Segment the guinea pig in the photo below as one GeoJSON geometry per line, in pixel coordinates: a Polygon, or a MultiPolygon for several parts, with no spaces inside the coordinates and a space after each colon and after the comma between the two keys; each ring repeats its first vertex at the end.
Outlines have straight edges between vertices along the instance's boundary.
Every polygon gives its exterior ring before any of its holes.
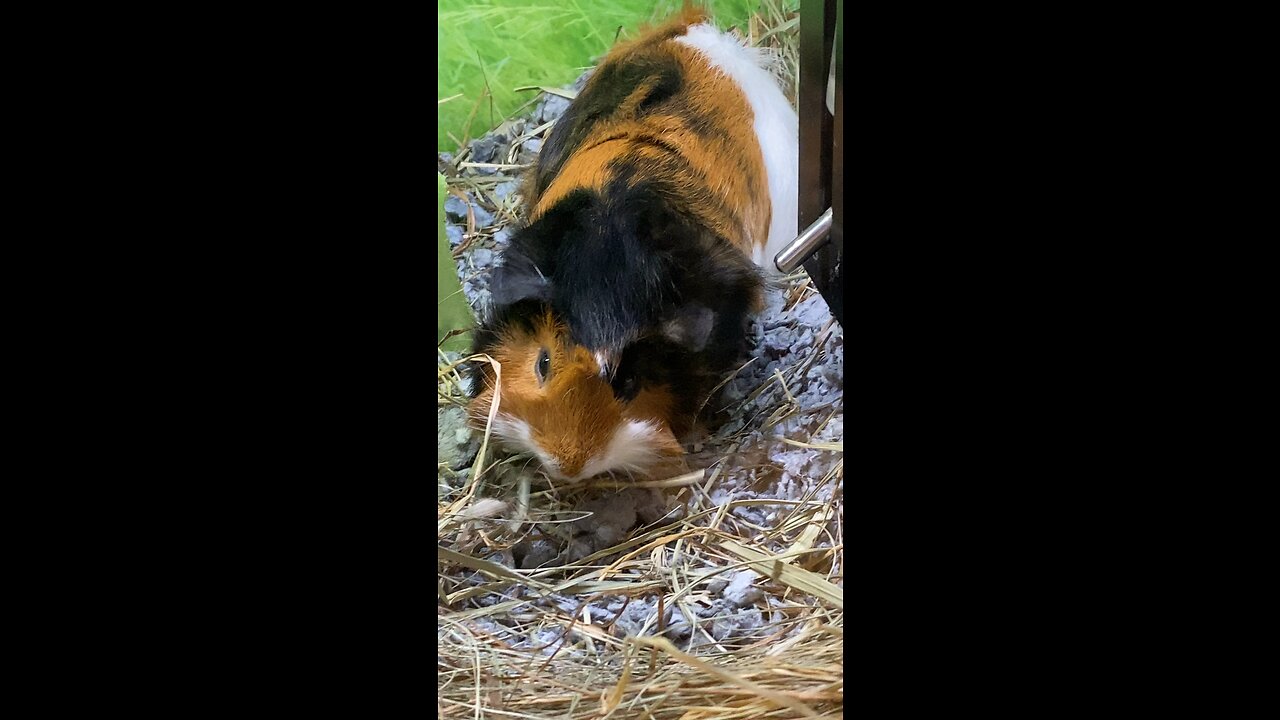
{"type": "Polygon", "coordinates": [[[500,398],[492,433],[505,444],[536,455],[551,476],[571,481],[614,470],[643,475],[661,459],[683,454],[678,438],[689,429],[713,386],[745,354],[748,319],[759,307],[774,255],[796,235],[797,119],[760,52],[710,25],[703,10],[688,7],[673,19],[613,47],[555,125],[522,187],[528,210],[491,277],[492,306],[475,333],[474,352],[491,355],[501,366],[501,381],[486,362],[474,365],[472,419],[479,427],[486,423],[497,384],[500,398]]]}

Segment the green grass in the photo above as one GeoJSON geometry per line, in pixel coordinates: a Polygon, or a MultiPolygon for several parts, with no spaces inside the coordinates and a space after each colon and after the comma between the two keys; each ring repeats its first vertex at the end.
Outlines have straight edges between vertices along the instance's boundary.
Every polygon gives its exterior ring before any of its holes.
{"type": "MultiPolygon", "coordinates": [[[[455,152],[461,142],[478,137],[537,97],[537,91],[515,92],[516,87],[535,85],[559,87],[569,84],[611,47],[621,27],[623,38],[631,35],[640,24],[664,19],[682,6],[682,0],[502,0],[440,0],[438,7],[438,91],[438,150],[455,152]]],[[[761,0],[712,0],[705,2],[720,28],[744,27],[747,17],[759,7],[761,0]]]]}

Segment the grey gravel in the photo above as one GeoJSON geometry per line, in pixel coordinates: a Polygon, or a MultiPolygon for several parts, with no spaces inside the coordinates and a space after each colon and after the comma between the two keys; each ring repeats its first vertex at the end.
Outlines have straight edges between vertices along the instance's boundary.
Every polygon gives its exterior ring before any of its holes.
{"type": "Polygon", "coordinates": [[[711,635],[718,641],[724,641],[748,634],[765,624],[762,614],[758,608],[751,608],[738,613],[716,616],[712,622],[711,635]]]}
{"type": "Polygon", "coordinates": [[[446,464],[452,469],[456,470],[466,466],[474,459],[479,447],[479,441],[466,425],[466,412],[460,408],[451,406],[438,409],[437,425],[438,429],[438,461],[446,464]]]}
{"type": "Polygon", "coordinates": [[[535,111],[538,122],[543,123],[558,119],[567,109],[570,103],[568,99],[559,96],[547,94],[537,105],[535,111]]]}
{"type": "Polygon", "coordinates": [[[736,573],[731,581],[722,591],[724,599],[735,607],[742,607],[753,603],[761,598],[763,593],[751,584],[760,577],[752,570],[743,570],[736,573]]]}
{"type": "MultiPolygon", "coordinates": [[[[444,207],[447,219],[465,225],[468,217],[468,203],[455,195],[451,194],[446,200],[444,207]]],[[[475,217],[475,224],[477,229],[486,228],[494,224],[495,219],[493,213],[489,211],[475,198],[468,192],[467,197],[470,203],[470,207],[475,217]]]]}
{"type": "Polygon", "coordinates": [[[487,210],[478,203],[473,203],[472,207],[474,212],[476,225],[477,228],[483,228],[488,227],[494,224],[494,217],[492,213],[487,210]]]}
{"type": "Polygon", "coordinates": [[[478,163],[492,163],[497,161],[498,150],[507,148],[510,140],[506,134],[500,133],[492,133],[470,142],[471,156],[468,161],[478,163]]]}
{"type": "Polygon", "coordinates": [[[451,220],[465,222],[467,217],[467,203],[455,195],[450,194],[445,201],[444,207],[447,218],[451,220]]]}
{"type": "Polygon", "coordinates": [[[508,181],[496,185],[493,190],[493,195],[496,200],[500,202],[506,199],[506,197],[517,190],[519,185],[517,181],[508,181]]]}

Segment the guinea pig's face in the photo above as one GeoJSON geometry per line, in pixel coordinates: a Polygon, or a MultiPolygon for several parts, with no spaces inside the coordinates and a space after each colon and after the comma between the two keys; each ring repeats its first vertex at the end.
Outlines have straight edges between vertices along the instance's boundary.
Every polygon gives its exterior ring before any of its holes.
{"type": "MultiPolygon", "coordinates": [[[[617,398],[591,352],[571,342],[566,329],[549,314],[535,319],[531,328],[508,328],[486,352],[500,364],[498,408],[491,433],[508,447],[537,455],[548,475],[561,480],[576,481],[607,472],[644,474],[664,457],[683,453],[665,418],[674,401],[665,389],[643,390],[625,404],[617,398]]],[[[469,408],[473,424],[482,429],[487,422],[494,396],[493,387],[496,377],[487,363],[480,365],[483,386],[469,408]]]]}

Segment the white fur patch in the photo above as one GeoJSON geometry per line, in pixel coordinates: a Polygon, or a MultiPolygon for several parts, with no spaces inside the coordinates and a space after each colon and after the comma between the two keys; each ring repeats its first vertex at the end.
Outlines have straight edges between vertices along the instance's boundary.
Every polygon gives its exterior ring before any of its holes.
{"type": "Polygon", "coordinates": [[[582,479],[613,470],[636,472],[644,472],[659,457],[658,450],[661,433],[660,428],[648,422],[636,421],[626,421],[617,430],[604,450],[598,455],[592,457],[585,465],[577,479],[582,479]]]}
{"type": "Polygon", "coordinates": [[[494,420],[492,427],[493,434],[505,443],[521,451],[530,452],[536,455],[550,473],[559,475],[559,464],[555,458],[541,448],[532,437],[531,429],[526,421],[504,414],[499,414],[494,420]]]}
{"type": "Polygon", "coordinates": [[[604,450],[590,459],[575,477],[567,478],[561,473],[558,461],[540,447],[532,437],[531,430],[527,422],[505,414],[500,414],[495,418],[492,428],[493,435],[516,450],[534,453],[549,474],[559,479],[575,482],[614,470],[643,474],[658,458],[662,437],[660,427],[641,421],[626,421],[617,429],[604,450]]]}
{"type": "Polygon", "coordinates": [[[767,52],[745,46],[736,38],[704,23],[688,27],[687,34],[675,40],[698,50],[716,68],[720,69],[742,89],[754,113],[754,128],[762,150],[771,198],[771,222],[768,239],[763,248],[756,247],[752,260],[769,274],[776,276],[780,274],[774,263],[774,257],[797,236],[798,134],[798,118],[773,76],[767,69],[770,63],[767,52]]]}

